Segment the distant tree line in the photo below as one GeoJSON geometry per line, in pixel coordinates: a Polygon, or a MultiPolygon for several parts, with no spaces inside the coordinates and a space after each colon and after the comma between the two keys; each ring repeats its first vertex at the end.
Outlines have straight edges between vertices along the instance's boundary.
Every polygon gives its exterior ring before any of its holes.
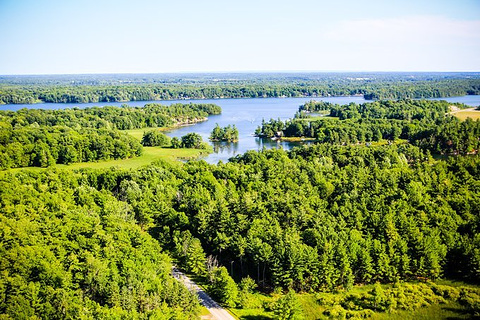
{"type": "Polygon", "coordinates": [[[109,85],[44,85],[0,84],[0,103],[9,104],[19,104],[43,102],[52,103],[101,103],[135,101],[186,99],[247,98],[288,97],[319,97],[363,95],[367,100],[388,99],[447,97],[480,94],[480,79],[475,77],[446,79],[433,76],[429,79],[406,79],[400,76],[390,78],[366,79],[355,79],[336,77],[317,79],[278,79],[246,80],[235,83],[212,82],[155,84],[157,83],[139,84],[109,85]]]}

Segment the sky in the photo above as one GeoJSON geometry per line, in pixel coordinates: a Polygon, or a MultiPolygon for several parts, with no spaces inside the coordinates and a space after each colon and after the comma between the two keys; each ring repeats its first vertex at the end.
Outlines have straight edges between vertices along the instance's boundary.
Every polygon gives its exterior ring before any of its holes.
{"type": "Polygon", "coordinates": [[[78,74],[103,73],[239,72],[296,71],[480,71],[480,0],[380,0],[376,1],[346,0],[241,0],[130,0],[0,0],[0,74],[78,74]]]}

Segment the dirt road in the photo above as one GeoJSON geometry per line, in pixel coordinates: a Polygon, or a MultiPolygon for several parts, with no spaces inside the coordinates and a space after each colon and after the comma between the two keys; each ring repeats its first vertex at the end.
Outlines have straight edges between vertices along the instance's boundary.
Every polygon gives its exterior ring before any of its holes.
{"type": "Polygon", "coordinates": [[[198,296],[202,305],[204,305],[212,315],[211,319],[222,320],[236,320],[227,310],[223,308],[216,302],[204,291],[187,276],[175,267],[172,270],[172,275],[177,279],[183,283],[190,290],[196,293],[198,296]]]}

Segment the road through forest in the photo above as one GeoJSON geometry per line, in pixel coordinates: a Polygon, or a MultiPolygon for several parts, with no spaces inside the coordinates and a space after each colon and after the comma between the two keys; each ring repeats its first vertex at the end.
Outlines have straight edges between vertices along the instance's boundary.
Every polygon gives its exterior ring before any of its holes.
{"type": "Polygon", "coordinates": [[[190,290],[196,293],[199,298],[202,305],[206,307],[211,314],[213,319],[220,320],[236,320],[227,310],[223,308],[216,302],[202,289],[200,287],[181,271],[174,267],[172,270],[172,274],[176,279],[180,281],[190,290]]]}

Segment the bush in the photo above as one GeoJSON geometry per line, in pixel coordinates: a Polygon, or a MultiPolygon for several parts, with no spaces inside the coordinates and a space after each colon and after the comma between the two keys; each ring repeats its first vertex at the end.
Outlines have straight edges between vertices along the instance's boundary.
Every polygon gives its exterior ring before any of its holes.
{"type": "Polygon", "coordinates": [[[259,305],[260,304],[255,298],[253,294],[253,291],[257,286],[255,282],[252,278],[248,277],[242,279],[239,286],[240,290],[239,295],[239,304],[240,304],[242,308],[251,308],[259,305]]]}
{"type": "Polygon", "coordinates": [[[473,316],[478,317],[480,317],[480,289],[461,288],[460,296],[459,301],[462,305],[466,306],[467,308],[473,316]]]}
{"type": "Polygon", "coordinates": [[[174,136],[171,140],[171,147],[175,149],[181,148],[182,146],[182,142],[179,138],[175,137],[174,136]]]}
{"type": "Polygon", "coordinates": [[[334,305],[332,308],[325,310],[324,314],[327,316],[328,316],[335,319],[346,319],[347,312],[342,306],[338,305],[334,305]]]}
{"type": "Polygon", "coordinates": [[[171,145],[171,141],[170,137],[169,137],[157,130],[151,130],[144,133],[142,139],[142,145],[145,146],[157,146],[164,147],[169,146],[171,145]]]}
{"type": "Polygon", "coordinates": [[[189,133],[181,138],[182,142],[182,147],[184,148],[188,148],[203,149],[202,146],[202,142],[203,142],[202,138],[199,134],[195,133],[189,133]]]}
{"type": "Polygon", "coordinates": [[[275,304],[273,310],[275,315],[275,319],[302,319],[301,308],[294,291],[290,290],[287,294],[281,297],[275,304]]]}

